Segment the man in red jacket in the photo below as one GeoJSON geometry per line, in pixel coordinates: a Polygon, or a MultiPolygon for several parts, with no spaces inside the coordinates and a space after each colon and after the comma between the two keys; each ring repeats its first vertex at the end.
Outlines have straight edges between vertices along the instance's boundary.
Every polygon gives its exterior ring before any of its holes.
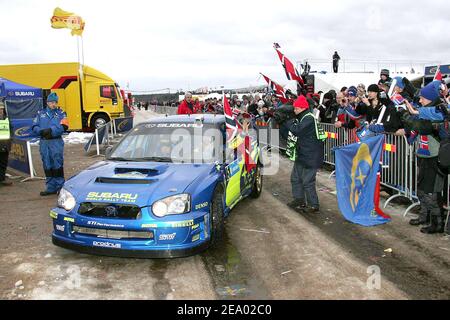
{"type": "Polygon", "coordinates": [[[190,92],[186,92],[185,97],[185,98],[181,103],[178,108],[177,114],[180,115],[192,114],[196,113],[196,112],[193,100],[192,99],[192,95],[190,92]]]}

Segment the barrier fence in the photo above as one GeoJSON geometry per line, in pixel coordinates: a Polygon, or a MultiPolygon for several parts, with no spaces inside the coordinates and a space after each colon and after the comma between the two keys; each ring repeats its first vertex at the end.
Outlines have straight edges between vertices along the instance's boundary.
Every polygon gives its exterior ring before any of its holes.
{"type": "Polygon", "coordinates": [[[84,148],[85,152],[88,153],[93,145],[97,146],[96,147],[96,155],[99,156],[102,154],[100,149],[102,145],[106,146],[110,146],[111,141],[117,136],[121,135],[130,131],[133,127],[133,117],[126,117],[124,118],[116,118],[102,126],[96,128],[94,134],[85,145],[84,148]]]}
{"type": "MultiPolygon", "coordinates": [[[[412,204],[404,211],[404,216],[408,215],[412,209],[420,204],[417,194],[418,186],[418,162],[416,156],[417,145],[410,145],[405,136],[397,136],[393,134],[385,134],[385,142],[382,160],[381,179],[381,184],[391,196],[386,201],[384,206],[385,208],[395,199],[401,197],[408,199],[412,204]]],[[[328,136],[324,143],[324,162],[335,167],[335,159],[334,148],[358,142],[356,133],[356,129],[351,130],[344,128],[337,128],[332,124],[320,123],[328,136]]],[[[268,148],[278,148],[282,150],[286,150],[286,140],[282,138],[284,135],[282,131],[274,121],[270,120],[264,124],[256,122],[256,129],[268,129],[260,131],[264,134],[258,134],[259,139],[263,141],[267,141],[268,148]],[[280,129],[279,134],[281,139],[274,139],[273,129],[280,129]],[[276,140],[280,140],[278,144],[272,143],[276,140]]],[[[447,204],[444,209],[448,211],[446,222],[447,226],[450,213],[450,176],[449,174],[443,194],[446,198],[447,204]]]]}

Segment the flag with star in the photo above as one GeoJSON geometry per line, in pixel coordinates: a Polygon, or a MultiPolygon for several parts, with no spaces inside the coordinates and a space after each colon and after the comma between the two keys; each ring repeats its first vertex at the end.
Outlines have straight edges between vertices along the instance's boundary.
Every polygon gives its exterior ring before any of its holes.
{"type": "Polygon", "coordinates": [[[374,226],[387,223],[391,220],[389,216],[382,211],[379,207],[379,174],[380,164],[385,138],[383,134],[365,139],[364,142],[357,143],[334,149],[336,158],[336,175],[337,195],[339,208],[346,220],[364,226],[374,226]]]}

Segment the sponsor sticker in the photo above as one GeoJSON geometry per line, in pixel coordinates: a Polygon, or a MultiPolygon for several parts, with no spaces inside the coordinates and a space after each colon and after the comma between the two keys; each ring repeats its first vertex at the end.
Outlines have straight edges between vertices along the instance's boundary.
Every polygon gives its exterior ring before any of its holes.
{"type": "Polygon", "coordinates": [[[200,234],[196,234],[198,235],[194,235],[192,238],[192,242],[195,242],[199,240],[200,238],[200,234]]]}
{"type": "Polygon", "coordinates": [[[201,127],[202,125],[198,126],[200,125],[193,123],[161,123],[155,124],[151,123],[153,124],[147,124],[146,123],[145,128],[190,128],[201,127]]]}
{"type": "Polygon", "coordinates": [[[205,203],[198,204],[195,206],[195,210],[198,210],[208,207],[209,203],[210,202],[203,202],[205,203]]]}
{"type": "Polygon", "coordinates": [[[160,234],[159,236],[159,240],[162,241],[170,241],[175,239],[176,235],[176,233],[171,233],[173,234],[160,234]]]}
{"type": "Polygon", "coordinates": [[[73,223],[75,222],[75,219],[73,218],[65,217],[64,220],[65,221],[73,223]]]}
{"type": "Polygon", "coordinates": [[[235,175],[240,172],[240,167],[238,161],[236,161],[232,163],[228,166],[229,177],[233,177],[235,175]]]}
{"type": "Polygon", "coordinates": [[[65,230],[65,226],[63,225],[55,225],[56,230],[62,232],[66,231],[65,230]]]}
{"type": "Polygon", "coordinates": [[[158,228],[157,224],[142,224],[141,227],[144,228],[158,228]]]}
{"type": "Polygon", "coordinates": [[[93,241],[93,246],[99,247],[110,248],[119,249],[121,248],[121,244],[117,244],[109,242],[93,241]]]}
{"type": "Polygon", "coordinates": [[[194,225],[194,220],[189,220],[187,221],[173,222],[172,221],[171,226],[175,228],[182,227],[190,227],[194,225]]]}
{"type": "Polygon", "coordinates": [[[117,202],[130,203],[134,203],[136,202],[138,198],[138,194],[124,193],[119,193],[97,192],[91,192],[87,195],[86,200],[89,201],[110,201],[117,202]]]}
{"type": "Polygon", "coordinates": [[[195,224],[197,225],[193,225],[191,229],[194,230],[198,229],[200,225],[201,224],[195,224]]]}
{"type": "Polygon", "coordinates": [[[52,211],[50,211],[50,217],[54,219],[57,219],[58,215],[56,212],[52,211]]]}
{"type": "Polygon", "coordinates": [[[126,227],[124,225],[114,224],[110,224],[102,223],[95,221],[88,221],[87,224],[91,226],[101,227],[110,228],[122,228],[126,227]]]}

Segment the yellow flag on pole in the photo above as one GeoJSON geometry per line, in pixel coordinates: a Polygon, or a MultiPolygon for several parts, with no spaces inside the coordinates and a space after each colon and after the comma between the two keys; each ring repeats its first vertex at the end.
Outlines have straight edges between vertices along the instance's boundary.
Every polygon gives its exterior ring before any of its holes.
{"type": "Polygon", "coordinates": [[[54,9],[53,15],[51,19],[51,27],[56,29],[67,28],[72,30],[71,34],[81,36],[84,30],[85,23],[81,17],[76,15],[73,13],[65,11],[58,7],[54,9]]]}

